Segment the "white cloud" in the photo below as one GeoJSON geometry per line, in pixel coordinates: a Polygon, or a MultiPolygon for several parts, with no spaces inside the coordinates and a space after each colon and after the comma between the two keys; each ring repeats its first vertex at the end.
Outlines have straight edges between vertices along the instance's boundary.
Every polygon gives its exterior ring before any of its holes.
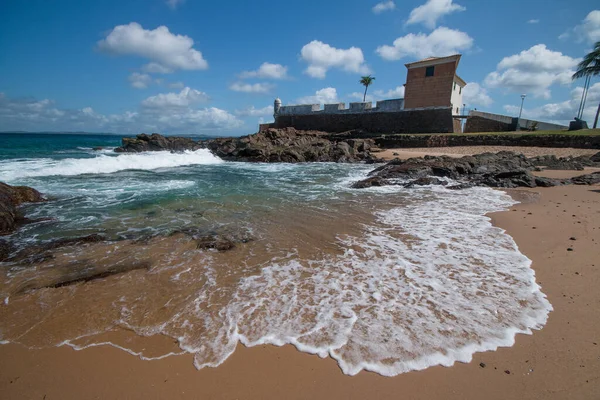
{"type": "Polygon", "coordinates": [[[7,130],[28,130],[32,131],[47,130],[111,132],[122,133],[159,132],[168,134],[177,133],[195,133],[208,129],[212,131],[237,129],[243,126],[243,122],[235,116],[224,110],[212,107],[201,109],[195,109],[191,107],[150,107],[142,106],[136,111],[127,111],[120,114],[101,114],[89,107],[78,109],[57,109],[53,102],[47,99],[39,101],[32,99],[12,99],[0,92],[0,126],[7,130]]]}
{"type": "Polygon", "coordinates": [[[531,19],[527,21],[529,22],[527,23],[532,24],[537,24],[541,21],[538,19],[531,19]]]}
{"type": "Polygon", "coordinates": [[[244,109],[234,111],[234,114],[239,116],[246,117],[255,117],[272,116],[274,113],[274,109],[273,104],[259,109],[257,109],[253,106],[248,107],[244,109]]]}
{"type": "Polygon", "coordinates": [[[466,8],[457,4],[454,4],[452,0],[428,0],[426,3],[412,10],[406,25],[421,23],[428,28],[433,29],[435,28],[439,19],[446,15],[456,12],[465,11],[466,8]]]}
{"type": "Polygon", "coordinates": [[[485,79],[485,83],[488,87],[505,89],[513,92],[531,94],[537,97],[549,98],[551,93],[549,88],[555,84],[567,85],[571,83],[573,70],[580,60],[572,58],[561,53],[550,50],[543,44],[538,44],[518,54],[506,57],[498,64],[497,70],[489,74],[485,79]]]}
{"type": "Polygon", "coordinates": [[[302,97],[297,100],[297,104],[323,104],[338,103],[339,101],[336,89],[332,87],[328,87],[316,91],[315,95],[302,97]]]}
{"type": "Polygon", "coordinates": [[[141,102],[141,106],[149,108],[175,108],[188,107],[194,104],[200,103],[208,101],[209,97],[206,93],[186,87],[178,93],[163,93],[149,97],[141,102]]]}
{"type": "MultiPolygon", "coordinates": [[[[575,87],[570,94],[570,99],[557,103],[549,103],[542,106],[531,109],[523,108],[523,118],[537,119],[559,123],[566,124],[575,117],[580,106],[581,97],[583,92],[583,87],[575,87]]],[[[583,119],[588,121],[588,124],[591,126],[593,122],[597,108],[598,102],[600,102],[600,82],[593,85],[589,88],[586,105],[583,115],[583,119]]],[[[511,115],[518,115],[520,107],[520,105],[505,105],[504,110],[511,115]]]]}
{"type": "Polygon", "coordinates": [[[186,86],[182,83],[184,82],[173,82],[168,84],[169,88],[176,89],[182,89],[186,86]]]}
{"type": "MultiPolygon", "coordinates": [[[[395,88],[387,91],[381,90],[375,90],[367,94],[366,101],[376,101],[389,99],[393,99],[404,98],[405,89],[404,86],[398,86],[395,88]]],[[[361,101],[363,100],[364,92],[354,92],[349,95],[349,97],[354,98],[361,101]]]]}
{"type": "Polygon", "coordinates": [[[176,9],[177,7],[185,2],[185,0],[166,0],[166,4],[172,9],[176,9]]]}
{"type": "Polygon", "coordinates": [[[106,38],[98,42],[98,48],[108,53],[119,55],[136,55],[152,61],[144,67],[144,72],[157,73],[167,73],[178,69],[185,70],[203,70],[208,68],[208,64],[203,57],[201,52],[193,48],[194,42],[189,36],[172,34],[166,26],[160,26],[153,30],[146,30],[140,24],[133,22],[127,25],[120,25],[113,28],[106,38]]]}
{"type": "Polygon", "coordinates": [[[132,87],[139,89],[143,89],[148,87],[152,82],[152,79],[150,75],[138,73],[139,72],[133,72],[128,78],[128,79],[132,87]]]}
{"type": "Polygon", "coordinates": [[[594,43],[600,40],[600,10],[592,10],[586,17],[581,24],[560,35],[558,38],[564,40],[574,36],[575,40],[579,42],[584,42],[594,43]]]}
{"type": "Polygon", "coordinates": [[[252,71],[245,71],[240,74],[240,79],[253,78],[280,79],[287,79],[287,72],[288,68],[280,64],[274,64],[266,62],[260,66],[258,70],[252,71]]]}
{"type": "Polygon", "coordinates": [[[411,33],[405,36],[398,38],[394,41],[392,46],[387,45],[379,46],[376,51],[383,58],[387,60],[397,60],[409,56],[417,58],[424,58],[434,56],[438,57],[452,55],[471,48],[474,41],[469,35],[464,32],[443,27],[439,27],[428,35],[423,33],[415,34],[411,33]]]}
{"type": "Polygon", "coordinates": [[[395,3],[391,0],[387,1],[383,1],[375,5],[372,9],[372,10],[375,14],[379,14],[386,11],[390,11],[395,9],[396,7],[395,3]]]}
{"type": "Polygon", "coordinates": [[[364,55],[361,49],[356,47],[352,47],[348,49],[339,49],[331,46],[320,41],[315,40],[302,47],[301,51],[301,59],[309,64],[305,72],[309,76],[322,79],[325,78],[327,71],[332,68],[338,68],[348,72],[366,74],[370,72],[369,68],[365,63],[364,55]]]}
{"type": "Polygon", "coordinates": [[[234,82],[229,88],[234,91],[240,92],[251,93],[268,93],[273,87],[273,85],[266,83],[256,83],[252,84],[240,82],[234,82]]]}
{"type": "Polygon", "coordinates": [[[471,108],[476,107],[489,107],[493,102],[492,98],[489,95],[487,90],[477,83],[473,82],[469,82],[463,89],[463,102],[471,108]]]}

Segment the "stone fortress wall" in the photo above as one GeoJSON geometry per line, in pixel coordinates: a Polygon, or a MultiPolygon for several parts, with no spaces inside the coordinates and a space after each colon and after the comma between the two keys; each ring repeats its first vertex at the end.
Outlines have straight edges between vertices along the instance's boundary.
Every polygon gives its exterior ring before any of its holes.
{"type": "Polygon", "coordinates": [[[275,122],[271,124],[264,124],[259,127],[261,131],[270,128],[282,128],[291,127],[301,130],[315,130],[335,133],[356,130],[362,130],[373,133],[449,133],[454,132],[455,126],[452,116],[452,111],[450,107],[433,107],[414,109],[404,109],[404,99],[394,99],[377,101],[374,108],[372,102],[352,102],[347,109],[344,103],[325,104],[323,108],[318,104],[281,106],[281,102],[278,98],[274,103],[275,122]]]}

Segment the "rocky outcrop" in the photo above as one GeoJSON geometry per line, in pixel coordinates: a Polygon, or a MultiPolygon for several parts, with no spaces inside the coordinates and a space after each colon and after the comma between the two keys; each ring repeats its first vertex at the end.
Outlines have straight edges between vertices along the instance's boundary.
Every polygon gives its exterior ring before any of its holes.
{"type": "Polygon", "coordinates": [[[190,138],[180,137],[166,137],[156,133],[149,135],[142,133],[133,138],[122,138],[122,146],[115,149],[114,152],[125,153],[132,153],[152,151],[165,151],[182,152],[188,150],[194,151],[200,149],[202,145],[190,138]]]}
{"type": "Polygon", "coordinates": [[[236,161],[263,162],[351,162],[370,161],[374,159],[371,155],[369,150],[373,145],[373,141],[369,139],[349,139],[341,135],[332,135],[324,132],[312,131],[300,131],[293,128],[276,129],[272,128],[259,133],[238,138],[221,138],[204,141],[202,144],[217,156],[225,160],[236,161]]]}
{"type": "Polygon", "coordinates": [[[4,183],[0,182],[0,235],[4,235],[9,234],[15,230],[19,224],[25,222],[25,218],[19,210],[18,208],[21,204],[31,202],[38,202],[45,201],[41,193],[34,189],[26,186],[11,186],[4,183]]]}
{"type": "Polygon", "coordinates": [[[215,155],[225,160],[232,161],[261,162],[351,162],[370,161],[374,160],[369,151],[373,144],[373,139],[362,139],[350,138],[342,134],[331,134],[315,131],[300,131],[293,128],[271,129],[248,136],[211,139],[197,142],[189,138],[175,137],[167,137],[157,134],[147,135],[142,133],[135,138],[123,138],[121,147],[114,150],[118,152],[170,151],[175,152],[205,148],[209,149],[215,155]]]}
{"type": "MultiPolygon", "coordinates": [[[[416,185],[446,185],[447,181],[442,181],[438,178],[447,178],[463,182],[458,185],[448,186],[449,189],[460,189],[473,186],[484,186],[504,188],[529,187],[547,187],[568,184],[592,184],[600,182],[600,173],[595,173],[569,179],[560,180],[533,176],[531,171],[537,168],[541,161],[547,162],[546,158],[539,158],[529,159],[522,155],[509,152],[487,153],[472,156],[466,156],[458,159],[445,156],[437,157],[412,158],[407,160],[395,160],[377,168],[370,173],[368,178],[354,184],[352,188],[365,188],[374,186],[395,185],[402,185],[406,187],[412,187],[416,185]]],[[[572,169],[579,161],[564,160],[556,163],[572,169]]]]}

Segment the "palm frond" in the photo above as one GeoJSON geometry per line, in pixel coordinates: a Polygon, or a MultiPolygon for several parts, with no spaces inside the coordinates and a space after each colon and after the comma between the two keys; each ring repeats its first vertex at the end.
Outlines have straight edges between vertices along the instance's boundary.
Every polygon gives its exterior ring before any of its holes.
{"type": "Polygon", "coordinates": [[[576,72],[573,74],[572,79],[574,80],[582,78],[588,76],[595,76],[600,75],[600,40],[594,44],[594,49],[584,57],[582,61],[578,64],[576,72]]]}

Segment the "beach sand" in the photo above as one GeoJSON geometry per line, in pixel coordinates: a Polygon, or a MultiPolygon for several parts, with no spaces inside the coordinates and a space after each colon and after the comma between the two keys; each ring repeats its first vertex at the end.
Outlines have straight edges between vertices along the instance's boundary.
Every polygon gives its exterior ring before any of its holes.
{"type": "MultiPolygon", "coordinates": [[[[523,253],[532,259],[538,280],[554,308],[545,327],[531,335],[518,335],[514,346],[493,352],[477,353],[470,364],[457,363],[452,367],[435,367],[390,378],[367,372],[351,377],[343,375],[332,358],[323,359],[296,351],[293,347],[260,346],[248,349],[241,345],[223,365],[198,371],[193,367],[191,354],[154,361],[144,361],[117,349],[104,346],[78,351],[66,347],[31,350],[12,344],[0,346],[0,399],[322,399],[593,399],[600,398],[600,236],[600,186],[569,186],[562,187],[516,190],[510,193],[523,202],[507,211],[490,215],[494,224],[505,229],[515,240],[523,253]]],[[[564,175],[577,175],[582,172],[559,172],[564,175]]]]}
{"type": "Polygon", "coordinates": [[[532,157],[546,155],[553,155],[560,157],[591,155],[598,153],[597,149],[552,148],[534,147],[496,146],[458,146],[456,147],[442,147],[420,148],[407,148],[387,149],[381,152],[376,153],[377,157],[387,160],[391,160],[396,158],[405,159],[413,157],[422,157],[426,155],[437,156],[446,155],[452,157],[461,157],[465,155],[471,155],[488,152],[510,151],[523,154],[528,157],[532,157]]]}

